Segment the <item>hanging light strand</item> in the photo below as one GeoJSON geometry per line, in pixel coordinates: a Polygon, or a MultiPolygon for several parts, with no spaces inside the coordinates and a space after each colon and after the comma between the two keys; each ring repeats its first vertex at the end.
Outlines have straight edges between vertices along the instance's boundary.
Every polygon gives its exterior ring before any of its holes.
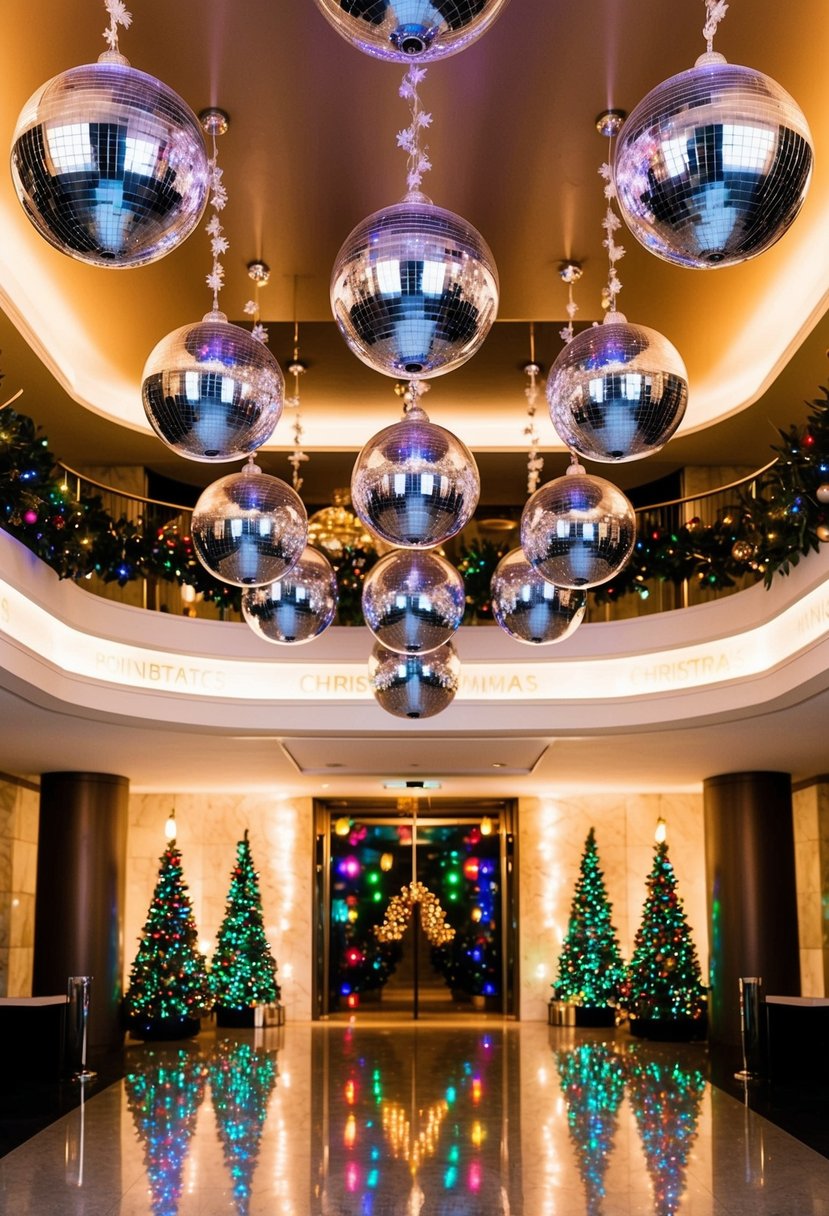
{"type": "Polygon", "coordinates": [[[623,288],[616,269],[617,264],[625,255],[624,247],[616,243],[615,234],[622,225],[622,221],[615,211],[613,204],[617,196],[612,167],[612,137],[609,162],[602,163],[598,171],[605,183],[603,192],[608,204],[601,224],[606,234],[602,244],[607,251],[608,259],[608,276],[606,285],[602,290],[602,306],[612,313],[616,313],[616,297],[623,288]]]}
{"type": "Polygon", "coordinates": [[[724,18],[729,7],[728,3],[723,0],[705,0],[706,14],[706,21],[702,31],[707,43],[707,51],[710,55],[713,50],[713,41],[719,24],[724,18]]]}
{"type": "Polygon", "coordinates": [[[257,260],[248,264],[248,275],[254,283],[254,298],[246,302],[243,309],[244,313],[252,318],[253,323],[251,331],[251,336],[264,344],[269,343],[269,332],[260,319],[260,289],[268,284],[270,277],[270,269],[264,262],[257,260]]]}
{"type": "Polygon", "coordinates": [[[298,494],[303,484],[303,479],[300,473],[301,466],[310,459],[302,447],[304,430],[302,425],[300,393],[300,379],[307,369],[300,356],[299,324],[297,310],[297,277],[295,274],[293,286],[293,309],[294,319],[292,360],[287,369],[293,380],[293,392],[286,400],[285,404],[293,411],[292,427],[293,449],[287,459],[292,468],[292,484],[294,489],[298,494]]]}
{"type": "Polygon", "coordinates": [[[413,64],[408,69],[399,88],[399,96],[410,103],[410,125],[397,133],[397,146],[408,153],[407,174],[406,178],[408,192],[419,190],[424,174],[432,169],[427,149],[421,142],[422,132],[432,124],[432,114],[422,109],[419,96],[419,87],[426,75],[427,69],[418,67],[413,64]]]}
{"type": "Polygon", "coordinates": [[[559,275],[568,288],[568,301],[566,307],[566,314],[568,318],[567,325],[559,331],[559,335],[564,343],[568,345],[575,335],[574,324],[575,317],[580,309],[574,298],[574,285],[582,276],[583,271],[579,262],[567,261],[561,264],[559,268],[559,275]]]}
{"type": "Polygon", "coordinates": [[[531,495],[538,487],[544,460],[539,451],[540,439],[536,425],[537,404],[539,392],[538,379],[541,370],[535,358],[535,338],[534,323],[531,321],[529,330],[530,344],[530,359],[523,369],[527,377],[527,382],[524,392],[527,403],[527,421],[523,432],[528,441],[527,472],[527,494],[531,495]]]}
{"type": "Polygon", "coordinates": [[[120,54],[118,30],[118,26],[128,29],[132,22],[132,14],[127,10],[123,0],[104,0],[106,10],[109,15],[110,23],[107,29],[103,32],[103,36],[108,45],[110,52],[116,55],[120,54]]]}
{"type": "Polygon", "coordinates": [[[219,293],[224,283],[224,268],[220,260],[230,245],[225,235],[220,216],[227,203],[227,190],[222,181],[223,171],[218,165],[217,133],[222,133],[226,119],[217,111],[209,111],[205,121],[206,128],[211,138],[211,157],[209,163],[210,185],[210,205],[214,211],[205,229],[211,239],[211,249],[213,260],[210,273],[206,277],[207,286],[213,293],[213,311],[218,312],[219,293]]]}

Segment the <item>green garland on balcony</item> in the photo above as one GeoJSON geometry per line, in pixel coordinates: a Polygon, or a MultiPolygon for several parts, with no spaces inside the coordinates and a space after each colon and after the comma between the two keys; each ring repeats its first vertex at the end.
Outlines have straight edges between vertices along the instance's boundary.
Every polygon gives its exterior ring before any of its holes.
{"type": "MultiPolygon", "coordinates": [[[[713,588],[728,588],[748,574],[770,585],[776,574],[786,575],[792,566],[829,539],[829,390],[823,388],[804,424],[779,431],[780,442],[772,448],[777,462],[755,482],[756,494],[737,490],[732,504],[713,522],[691,519],[669,534],[648,526],[646,511],[640,518],[640,533],[631,562],[616,578],[593,591],[597,602],[611,602],[633,592],[645,597],[654,580],[678,584],[692,578],[713,588]]],[[[109,516],[99,495],[82,492],[78,499],[67,484],[45,439],[30,418],[8,407],[0,412],[0,525],[63,577],[78,580],[98,575],[106,583],[150,579],[192,586],[205,600],[239,608],[240,591],[214,580],[196,559],[191,539],[172,524],[147,517],[137,521],[109,516]]],[[[464,549],[458,564],[466,585],[467,621],[491,618],[489,587],[491,575],[504,551],[489,542],[464,549]]],[[[336,566],[341,595],[339,621],[359,625],[362,582],[377,555],[361,549],[347,550],[336,566]]]]}

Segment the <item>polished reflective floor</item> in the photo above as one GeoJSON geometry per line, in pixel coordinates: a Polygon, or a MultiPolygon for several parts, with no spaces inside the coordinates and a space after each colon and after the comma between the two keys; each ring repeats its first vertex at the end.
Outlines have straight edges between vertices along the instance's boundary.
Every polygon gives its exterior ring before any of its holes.
{"type": "Polygon", "coordinates": [[[212,1216],[218,1214],[301,1216],[751,1216],[829,1216],[829,1162],[704,1080],[702,1046],[645,1045],[619,1033],[488,1022],[480,1023],[290,1025],[280,1030],[205,1033],[192,1043],[130,1048],[127,1075],[0,1160],[0,1212],[41,1216],[212,1216]]]}

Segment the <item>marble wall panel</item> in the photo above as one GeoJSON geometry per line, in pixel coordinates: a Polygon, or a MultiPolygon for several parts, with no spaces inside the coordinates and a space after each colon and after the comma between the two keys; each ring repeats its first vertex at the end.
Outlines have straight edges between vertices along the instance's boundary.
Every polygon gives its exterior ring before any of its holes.
{"type": "Polygon", "coordinates": [[[824,953],[829,946],[829,783],[817,782],[793,791],[793,811],[801,982],[801,993],[811,996],[825,996],[829,971],[824,963],[824,953]]]}
{"type": "Polygon", "coordinates": [[[39,794],[15,779],[0,779],[0,996],[26,996],[31,994],[34,935],[34,898],[36,883],[39,794]]]}

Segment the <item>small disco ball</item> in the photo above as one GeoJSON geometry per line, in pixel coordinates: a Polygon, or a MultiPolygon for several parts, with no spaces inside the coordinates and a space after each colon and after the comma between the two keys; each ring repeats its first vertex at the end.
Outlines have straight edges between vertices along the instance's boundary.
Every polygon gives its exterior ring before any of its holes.
{"type": "Polygon", "coordinates": [[[582,456],[601,462],[622,462],[638,459],[658,451],[673,435],[684,416],[688,395],[687,371],[677,350],[665,337],[653,329],[628,323],[622,313],[607,313],[603,324],[580,332],[561,351],[551,369],[546,386],[552,423],[563,442],[582,456]]]}
{"type": "Polygon", "coordinates": [[[622,215],[636,238],[650,251],[672,263],[691,268],[710,268],[740,263],[766,250],[786,232],[801,208],[809,182],[813,160],[811,135],[805,118],[793,98],[771,78],[751,68],[731,64],[714,51],[699,58],[694,68],[662,82],[639,103],[622,126],[615,158],[615,182],[622,215]]]}
{"type": "Polygon", "coordinates": [[[492,255],[480,234],[464,219],[434,204],[424,195],[413,191],[401,202],[370,215],[351,232],[337,256],[331,278],[331,306],[339,328],[350,350],[371,368],[394,378],[428,378],[444,374],[463,364],[479,349],[496,317],[498,302],[498,275],[492,255]]]}
{"type": "Polygon", "coordinates": [[[444,710],[453,700],[459,685],[460,662],[451,642],[446,642],[436,650],[424,655],[405,655],[389,650],[377,643],[369,660],[369,680],[376,700],[383,709],[397,717],[413,719],[432,717],[444,710]]]}
{"type": "Polygon", "coordinates": [[[573,633],[581,622],[586,609],[586,592],[558,587],[547,581],[532,567],[521,549],[514,549],[502,558],[492,576],[491,591],[493,615],[498,625],[514,640],[524,643],[542,645],[561,641],[573,633]]]}
{"type": "Polygon", "coordinates": [[[143,372],[142,399],[148,420],[161,440],[181,456],[200,461],[226,461],[242,458],[268,441],[281,415],[284,395],[284,380],[277,361],[265,345],[244,328],[229,323],[224,313],[214,310],[200,322],[177,329],[161,340],[150,354],[143,372]]]}
{"type": "Polygon", "coordinates": [[[11,165],[15,190],[28,217],[48,243],[72,257],[97,266],[120,268],[140,266],[163,257],[189,236],[203,214],[209,187],[209,167],[202,128],[196,116],[177,94],[152,76],[132,68],[122,55],[106,51],[96,63],[80,66],[57,75],[38,89],[21,112],[12,140],[11,165]]]}
{"type": "Polygon", "coordinates": [[[312,640],[324,632],[333,621],[337,608],[337,585],[335,573],[327,559],[314,548],[307,546],[296,564],[279,580],[267,586],[249,588],[242,594],[242,614],[254,633],[265,641],[280,644],[302,644],[312,640]]]}
{"type": "Polygon", "coordinates": [[[356,48],[377,58],[402,62],[413,60],[427,62],[446,57],[464,49],[479,38],[491,26],[506,4],[508,0],[317,0],[318,6],[337,31],[356,48]]]}
{"type": "Polygon", "coordinates": [[[220,479],[206,488],[196,503],[192,519],[192,540],[197,557],[209,572],[223,582],[237,586],[262,586],[280,580],[299,560],[306,545],[307,519],[302,501],[292,488],[278,478],[265,474],[251,462],[240,471],[220,479]]]}
{"type": "Polygon", "coordinates": [[[356,460],[352,476],[352,498],[355,511],[364,524],[384,540],[404,548],[434,548],[458,533],[472,517],[480,495],[480,480],[476,463],[469,449],[450,432],[430,421],[422,408],[414,407],[401,421],[384,429],[367,442],[356,460]]]}
{"type": "Polygon", "coordinates": [[[607,581],[619,572],[630,558],[636,539],[635,511],[623,493],[609,481],[586,473],[581,465],[570,465],[566,475],[548,483],[535,492],[525,505],[521,522],[521,546],[527,559],[543,578],[562,588],[590,588],[607,581]]]}
{"type": "Polygon", "coordinates": [[[423,654],[434,650],[448,640],[460,626],[465,610],[465,590],[462,576],[446,559],[434,553],[408,550],[389,553],[374,566],[365,579],[362,595],[363,616],[372,634],[386,649],[405,654],[423,654]]]}

